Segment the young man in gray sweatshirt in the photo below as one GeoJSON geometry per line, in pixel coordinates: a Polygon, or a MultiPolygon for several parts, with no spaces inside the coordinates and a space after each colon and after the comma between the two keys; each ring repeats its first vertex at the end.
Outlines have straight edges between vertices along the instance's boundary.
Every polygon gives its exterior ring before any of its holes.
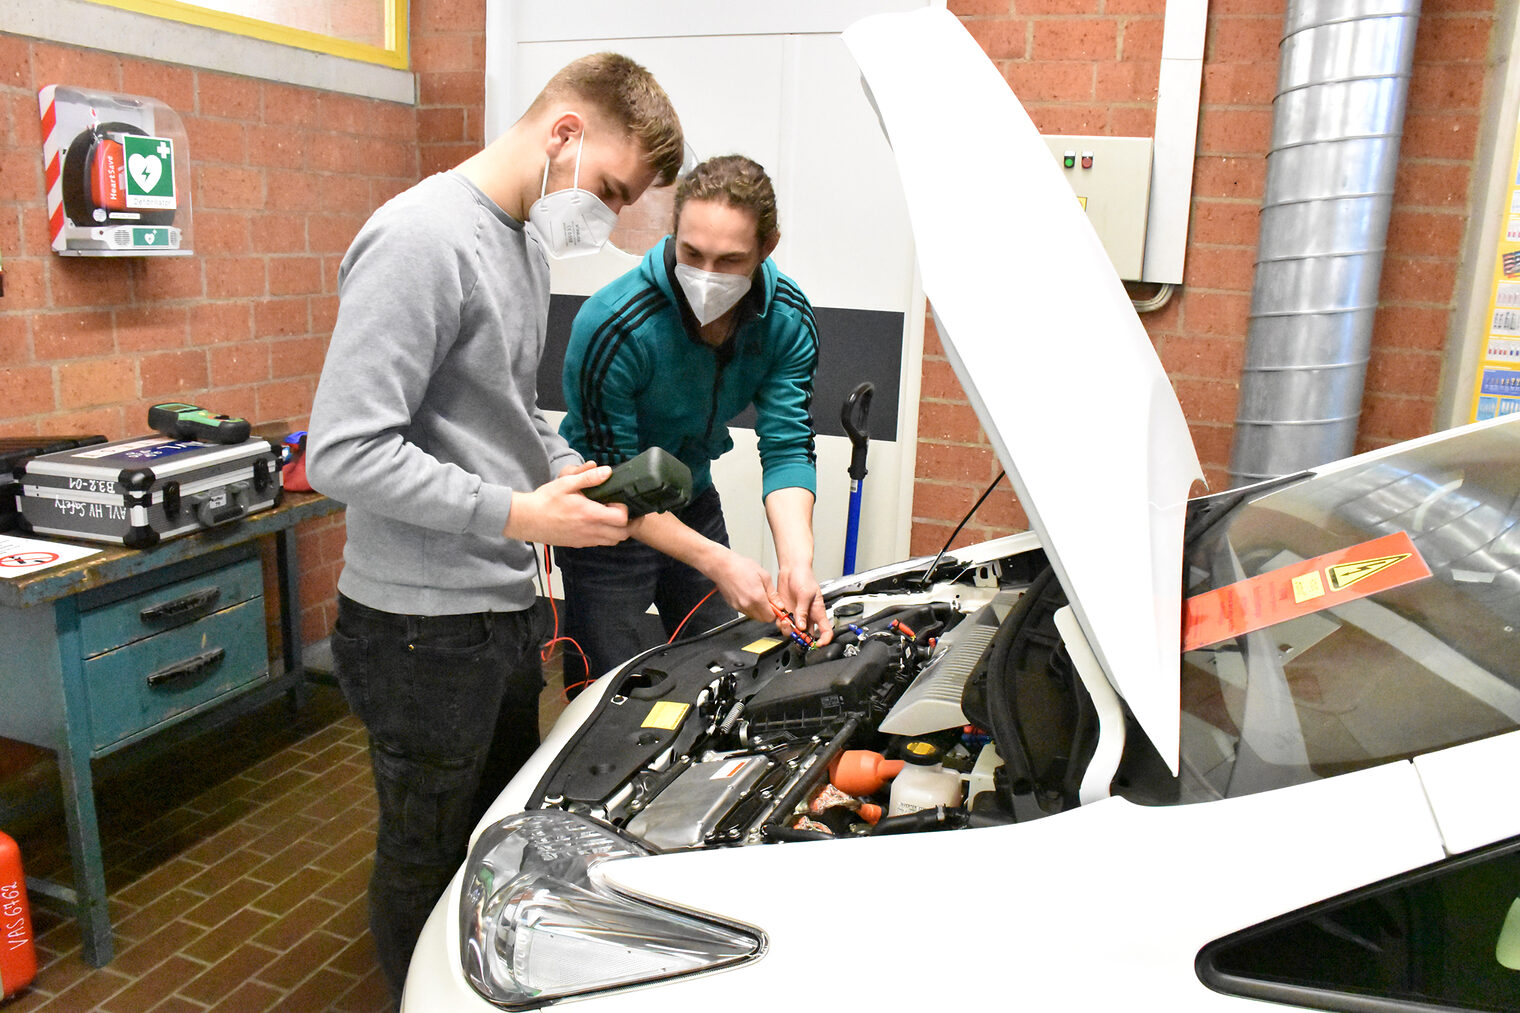
{"type": "Polygon", "coordinates": [[[537,745],[537,699],[543,684],[533,613],[534,542],[570,546],[613,545],[629,535],[626,508],[589,501],[581,491],[606,479],[609,469],[584,462],[548,424],[537,407],[536,377],[547,326],[549,270],[546,256],[591,252],[605,240],[618,211],[656,180],[669,185],[679,168],[683,146],[679,122],[665,94],[644,68],[616,54],[597,54],[563,68],[509,131],[453,170],[424,180],[377,210],[355,239],[339,268],[339,314],[311,414],[307,468],[312,487],[346,503],[347,542],[333,642],[339,684],[368,731],[379,810],[376,860],[369,890],[371,927],[383,969],[398,998],[421,925],[465,854],[468,834],[494,796],[537,745]]]}

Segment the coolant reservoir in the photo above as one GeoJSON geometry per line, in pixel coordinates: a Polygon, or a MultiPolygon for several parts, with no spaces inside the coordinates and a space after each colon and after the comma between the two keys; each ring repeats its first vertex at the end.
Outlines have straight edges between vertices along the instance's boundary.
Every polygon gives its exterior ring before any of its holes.
{"type": "Polygon", "coordinates": [[[888,816],[896,816],[941,806],[957,808],[962,802],[962,775],[939,764],[941,750],[930,742],[913,741],[904,748],[905,766],[892,782],[888,816]]]}

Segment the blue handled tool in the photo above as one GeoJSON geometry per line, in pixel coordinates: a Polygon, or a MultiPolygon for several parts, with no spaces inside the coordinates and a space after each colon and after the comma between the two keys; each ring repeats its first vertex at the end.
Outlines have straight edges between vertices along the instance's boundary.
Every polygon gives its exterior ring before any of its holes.
{"type": "Polygon", "coordinates": [[[851,462],[848,471],[851,482],[843,568],[843,574],[855,573],[855,566],[863,479],[867,473],[866,465],[869,437],[867,425],[874,386],[869,382],[863,382],[848,395],[841,410],[841,423],[852,444],[851,462]]]}

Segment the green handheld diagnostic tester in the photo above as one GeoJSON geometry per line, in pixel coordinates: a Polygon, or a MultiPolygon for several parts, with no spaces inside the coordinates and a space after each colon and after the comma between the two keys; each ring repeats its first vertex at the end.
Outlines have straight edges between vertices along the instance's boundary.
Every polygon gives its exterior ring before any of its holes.
{"type": "Polygon", "coordinates": [[[240,444],[249,438],[251,428],[247,420],[222,414],[216,414],[194,405],[182,403],[164,403],[151,406],[148,415],[149,426],[156,431],[176,439],[225,444],[240,444]]]}
{"type": "Polygon", "coordinates": [[[692,482],[689,469],[678,458],[658,447],[652,447],[628,461],[613,467],[611,476],[605,482],[584,491],[588,497],[601,503],[622,503],[627,505],[630,518],[678,508],[687,504],[692,496],[692,482]]]}

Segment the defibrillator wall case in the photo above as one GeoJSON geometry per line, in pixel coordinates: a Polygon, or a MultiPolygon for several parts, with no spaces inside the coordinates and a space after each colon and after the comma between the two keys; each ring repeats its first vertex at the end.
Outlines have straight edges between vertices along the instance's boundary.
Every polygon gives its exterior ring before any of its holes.
{"type": "Polygon", "coordinates": [[[35,457],[23,466],[19,502],[22,528],[34,532],[145,548],[165,539],[233,522],[251,513],[277,505],[282,494],[278,457],[268,441],[257,437],[232,445],[212,444],[153,435],[35,457]]]}

